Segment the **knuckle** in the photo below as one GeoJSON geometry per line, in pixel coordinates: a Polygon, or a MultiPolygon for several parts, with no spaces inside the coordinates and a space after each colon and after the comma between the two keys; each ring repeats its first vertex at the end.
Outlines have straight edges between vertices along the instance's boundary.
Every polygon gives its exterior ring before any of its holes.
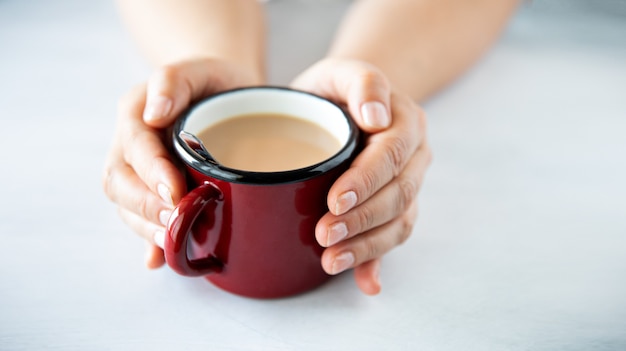
{"type": "Polygon", "coordinates": [[[358,220],[358,222],[360,226],[360,232],[362,232],[368,230],[372,228],[374,223],[374,214],[372,210],[367,206],[360,206],[357,212],[358,220]]]}
{"type": "Polygon", "coordinates": [[[361,62],[355,65],[353,63],[348,65],[351,78],[344,81],[347,85],[348,90],[361,91],[369,91],[373,89],[377,90],[382,88],[384,91],[390,90],[390,83],[382,71],[375,66],[371,64],[361,62]]]}
{"type": "Polygon", "coordinates": [[[379,182],[375,172],[373,169],[363,169],[361,172],[360,176],[361,178],[361,182],[364,187],[365,191],[367,194],[371,194],[376,189],[379,182]]]}
{"type": "Polygon", "coordinates": [[[418,118],[418,125],[422,130],[426,130],[427,128],[428,123],[427,122],[427,114],[419,105],[415,104],[417,110],[418,118]]]}
{"type": "Polygon", "coordinates": [[[137,85],[128,92],[119,99],[117,104],[118,112],[118,118],[129,116],[128,115],[127,111],[132,110],[136,104],[137,100],[137,95],[144,89],[144,85],[137,85]]]}
{"type": "Polygon", "coordinates": [[[164,157],[160,156],[156,156],[151,158],[149,165],[147,167],[147,171],[144,177],[144,181],[147,187],[155,190],[159,181],[158,179],[165,168],[165,164],[169,161],[164,157]]]}
{"type": "Polygon", "coordinates": [[[397,238],[396,246],[404,244],[408,239],[411,235],[414,227],[415,222],[415,218],[413,216],[405,215],[400,218],[400,231],[397,238]]]}
{"type": "Polygon", "coordinates": [[[413,223],[407,220],[402,220],[401,223],[402,223],[400,232],[399,233],[397,239],[396,246],[399,246],[403,244],[408,240],[411,235],[413,228],[413,223]]]}
{"type": "Polygon", "coordinates": [[[155,73],[155,75],[154,79],[157,81],[161,82],[174,81],[178,79],[181,71],[177,66],[171,64],[163,67],[155,73]]]}
{"type": "Polygon", "coordinates": [[[374,69],[370,67],[364,67],[359,74],[360,81],[366,86],[387,86],[388,84],[386,79],[381,73],[374,69]]]}
{"type": "Polygon", "coordinates": [[[134,129],[129,135],[125,142],[125,150],[124,154],[126,163],[133,164],[140,161],[138,159],[134,160],[132,158],[137,158],[137,154],[138,150],[146,149],[145,148],[146,145],[150,145],[152,142],[154,137],[153,132],[145,129],[134,129]]]}
{"type": "Polygon", "coordinates": [[[167,95],[167,91],[173,86],[178,86],[177,82],[185,81],[184,76],[184,71],[180,64],[170,64],[162,67],[153,73],[147,83],[147,97],[158,95],[167,95]]]}
{"type": "Polygon", "coordinates": [[[415,179],[407,178],[402,178],[398,180],[398,190],[399,194],[398,199],[398,212],[402,212],[409,208],[419,190],[419,187],[415,179]]]}
{"type": "Polygon", "coordinates": [[[130,140],[133,145],[144,145],[150,142],[153,137],[153,132],[145,129],[136,129],[131,135],[130,140]]]}
{"type": "Polygon", "coordinates": [[[387,144],[387,151],[386,153],[388,161],[395,176],[397,176],[403,168],[408,150],[408,146],[404,139],[400,137],[393,137],[387,144]]]}
{"type": "Polygon", "coordinates": [[[149,218],[148,215],[148,209],[149,205],[148,204],[148,200],[146,196],[140,196],[137,201],[136,207],[137,211],[138,214],[143,218],[149,218]]]}

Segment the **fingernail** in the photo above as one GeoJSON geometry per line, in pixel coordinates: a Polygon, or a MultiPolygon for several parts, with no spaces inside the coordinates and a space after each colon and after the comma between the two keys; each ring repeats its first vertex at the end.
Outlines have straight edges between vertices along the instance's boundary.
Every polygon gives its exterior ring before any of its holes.
{"type": "Polygon", "coordinates": [[[334,261],[331,268],[331,274],[337,274],[342,272],[352,267],[355,261],[354,255],[350,252],[344,252],[337,256],[334,261]]]}
{"type": "Polygon", "coordinates": [[[167,204],[171,206],[173,206],[173,199],[170,191],[168,187],[165,185],[161,183],[162,184],[158,184],[157,189],[159,195],[163,201],[167,204]]]}
{"type": "Polygon", "coordinates": [[[339,196],[336,202],[335,207],[335,215],[340,215],[345,213],[354,207],[357,201],[357,197],[355,191],[348,191],[339,196]]]}
{"type": "Polygon", "coordinates": [[[328,231],[327,240],[326,246],[328,247],[333,245],[346,238],[348,234],[348,230],[346,224],[342,221],[331,226],[328,231]]]}
{"type": "Polygon", "coordinates": [[[155,95],[157,96],[148,97],[144,111],[144,116],[143,114],[144,121],[151,121],[159,119],[166,116],[170,113],[172,106],[172,100],[164,96],[160,95],[155,95]]]}
{"type": "Polygon", "coordinates": [[[160,230],[157,230],[154,234],[153,240],[155,244],[156,245],[162,249],[164,248],[165,232],[160,230]]]}
{"type": "Polygon", "coordinates": [[[163,210],[159,212],[159,219],[160,223],[164,226],[167,226],[171,215],[172,211],[168,210],[163,210]]]}
{"type": "Polygon", "coordinates": [[[368,126],[372,128],[385,128],[390,125],[391,121],[386,108],[383,103],[374,101],[375,102],[368,102],[364,103],[361,107],[361,113],[364,123],[368,126]]]}

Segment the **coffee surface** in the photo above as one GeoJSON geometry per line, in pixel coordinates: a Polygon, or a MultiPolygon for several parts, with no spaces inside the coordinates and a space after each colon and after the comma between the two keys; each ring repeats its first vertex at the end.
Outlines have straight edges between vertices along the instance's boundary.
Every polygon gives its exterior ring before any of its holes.
{"type": "Polygon", "coordinates": [[[331,157],[341,149],[341,144],[331,133],[314,123],[291,116],[271,113],[272,114],[247,114],[232,117],[209,127],[198,133],[197,137],[201,139],[208,151],[218,163],[231,168],[249,171],[266,172],[272,172],[292,170],[309,166],[323,161],[331,157]]]}

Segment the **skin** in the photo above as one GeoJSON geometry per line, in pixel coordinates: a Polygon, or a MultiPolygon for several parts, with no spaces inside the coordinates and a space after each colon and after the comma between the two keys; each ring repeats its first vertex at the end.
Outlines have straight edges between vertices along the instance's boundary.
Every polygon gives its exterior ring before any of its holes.
{"type": "MultiPolygon", "coordinates": [[[[320,245],[326,247],[320,262],[325,271],[333,275],[354,267],[355,284],[368,295],[380,293],[380,257],[409,238],[417,217],[417,195],[432,157],[427,138],[426,116],[417,103],[439,90],[467,69],[492,43],[517,5],[513,0],[357,0],[346,16],[327,55],[293,80],[292,87],[313,92],[346,105],[359,127],[369,135],[364,149],[351,166],[334,184],[328,195],[328,213],[318,222],[315,234],[320,245]]],[[[183,176],[174,165],[172,157],[164,145],[163,132],[191,102],[225,89],[264,83],[264,45],[265,29],[262,5],[252,0],[136,0],[119,2],[120,10],[139,44],[150,59],[158,68],[148,81],[132,89],[120,102],[116,133],[105,167],[103,181],[105,192],[118,206],[122,219],[149,243],[145,262],[150,269],[164,265],[162,243],[165,223],[175,205],[186,192],[183,176]]]]}

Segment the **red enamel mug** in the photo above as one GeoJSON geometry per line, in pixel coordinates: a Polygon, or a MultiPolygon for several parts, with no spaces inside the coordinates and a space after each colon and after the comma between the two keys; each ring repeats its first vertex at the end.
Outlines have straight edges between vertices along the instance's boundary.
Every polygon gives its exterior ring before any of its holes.
{"type": "Polygon", "coordinates": [[[215,285],[229,292],[254,298],[273,298],[289,296],[311,290],[331,278],[322,269],[320,260],[323,249],[315,240],[314,230],[317,222],[327,211],[327,194],[332,184],[348,167],[358,152],[359,132],[351,118],[341,107],[326,99],[309,93],[286,88],[264,86],[231,90],[211,96],[197,103],[181,116],[174,125],[172,135],[174,152],[185,166],[190,191],[181,201],[171,215],[166,231],[164,251],[167,263],[177,273],[187,276],[204,276],[215,285]],[[214,160],[193,137],[209,126],[234,116],[252,113],[273,113],[290,115],[316,124],[332,134],[341,144],[341,148],[331,157],[321,162],[301,168],[275,172],[252,172],[227,167],[214,160]]]}

